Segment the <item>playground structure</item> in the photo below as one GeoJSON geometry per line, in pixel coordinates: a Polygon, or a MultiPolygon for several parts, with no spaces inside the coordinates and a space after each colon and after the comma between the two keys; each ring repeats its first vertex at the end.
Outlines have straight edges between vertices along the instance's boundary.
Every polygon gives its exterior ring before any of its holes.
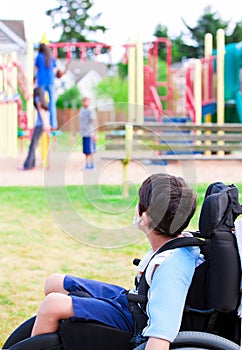
{"type": "MultiPolygon", "coordinates": [[[[204,58],[191,60],[177,70],[172,67],[172,44],[168,38],[157,38],[154,42],[143,43],[139,34],[136,40],[130,37],[129,43],[121,46],[126,50],[124,56],[128,66],[128,98],[129,110],[126,121],[141,123],[151,119],[161,122],[164,117],[180,117],[187,118],[197,124],[204,122],[226,123],[242,123],[242,101],[240,89],[240,68],[242,64],[242,47],[241,43],[225,45],[224,40],[224,31],[220,28],[217,32],[217,50],[212,49],[212,36],[209,32],[205,36],[205,47],[204,58]],[[173,78],[179,69],[183,76],[183,89],[185,93],[184,111],[178,115],[172,106],[176,104],[176,83],[173,78]],[[166,55],[163,81],[159,76],[159,48],[162,44],[166,55]],[[144,65],[144,51],[148,62],[144,65]]],[[[78,48],[81,62],[86,60],[88,51],[92,50],[94,59],[101,53],[106,50],[109,56],[109,64],[112,65],[112,47],[102,43],[50,43],[54,56],[58,59],[58,49],[63,49],[66,55],[66,59],[70,60],[74,51],[78,48]]]]}
{"type": "Polygon", "coordinates": [[[218,124],[229,123],[242,123],[242,95],[240,89],[240,70],[242,67],[242,43],[236,43],[224,45],[224,33],[222,29],[217,30],[217,48],[215,51],[212,46],[212,35],[208,33],[205,36],[205,51],[204,58],[196,60],[189,65],[186,71],[186,97],[187,111],[192,121],[196,123],[207,122],[220,123],[218,124]]]}
{"type": "MultiPolygon", "coordinates": [[[[139,49],[139,38],[136,45],[136,67],[133,61],[135,60],[134,49],[129,48],[129,64],[133,69],[130,76],[137,75],[137,83],[136,88],[131,77],[129,87],[131,91],[130,96],[137,96],[136,100],[132,98],[129,99],[129,103],[141,104],[141,99],[138,98],[139,95],[138,78],[140,82],[143,75],[143,89],[144,96],[143,100],[144,106],[144,120],[150,113],[156,121],[161,122],[164,117],[176,117],[188,118],[194,123],[199,124],[203,122],[212,122],[221,124],[226,123],[242,123],[242,99],[240,71],[242,67],[242,42],[225,45],[224,30],[218,29],[216,36],[217,47],[215,51],[212,46],[212,36],[209,32],[205,36],[205,50],[203,58],[190,60],[176,70],[172,66],[172,49],[171,42],[166,38],[158,38],[153,43],[148,43],[147,56],[147,63],[143,68],[143,74],[139,63],[141,52],[139,49]],[[165,81],[159,81],[159,48],[160,44],[165,45],[166,58],[165,77],[165,81]],[[177,115],[176,109],[171,106],[182,102],[180,99],[176,104],[176,95],[181,88],[185,93],[185,97],[183,114],[177,115]],[[183,79],[183,85],[177,85],[174,79],[178,70],[183,79]],[[159,92],[159,87],[163,87],[163,91],[159,92]]],[[[137,114],[136,122],[144,121],[137,114]]]]}
{"type": "MultiPolygon", "coordinates": [[[[217,32],[217,48],[213,51],[212,42],[212,35],[208,33],[205,37],[205,47],[204,58],[190,60],[181,68],[175,70],[172,66],[172,45],[168,38],[159,38],[153,42],[143,44],[140,34],[137,39],[131,38],[128,44],[123,45],[128,65],[128,101],[120,101],[128,103],[129,109],[127,117],[127,121],[131,123],[135,122],[141,124],[152,121],[161,122],[168,118],[179,121],[183,119],[188,120],[198,125],[205,122],[209,122],[221,124],[226,123],[242,123],[242,97],[240,89],[240,69],[242,65],[242,43],[224,45],[224,32],[220,28],[217,32]],[[176,100],[177,88],[174,78],[179,70],[182,74],[184,97],[184,109],[179,115],[173,107],[181,102],[176,100]],[[161,44],[166,52],[164,79],[162,82],[159,76],[159,50],[161,44]]],[[[2,93],[0,97],[0,112],[2,120],[0,131],[0,156],[12,156],[17,154],[18,135],[20,142],[25,137],[30,135],[34,120],[33,113],[32,87],[33,67],[33,48],[29,44],[28,51],[29,74],[25,76],[21,67],[17,62],[15,53],[9,56],[0,54],[0,89],[2,93]]],[[[80,60],[95,59],[104,52],[109,56],[109,64],[112,64],[112,47],[106,44],[89,42],[81,43],[70,43],[49,43],[55,58],[58,58],[59,50],[65,53],[67,61],[71,61],[73,54],[79,53],[80,60]]]]}
{"type": "Polygon", "coordinates": [[[22,141],[24,136],[26,136],[26,132],[30,132],[33,124],[33,96],[32,92],[33,88],[32,81],[33,74],[32,59],[33,56],[32,51],[33,51],[32,44],[29,44],[27,50],[27,56],[29,71],[28,77],[24,72],[23,69],[17,60],[17,56],[14,51],[10,54],[4,53],[0,53],[0,115],[1,119],[0,130],[0,156],[16,156],[18,152],[18,136],[20,140],[20,146],[22,149],[22,141]]]}
{"type": "Polygon", "coordinates": [[[12,62],[15,58],[15,54],[12,54],[11,57],[0,57],[0,88],[2,96],[0,103],[1,124],[0,133],[0,154],[5,154],[8,156],[12,156],[16,155],[17,145],[17,130],[18,126],[17,115],[17,106],[18,96],[16,95],[17,89],[16,90],[17,82],[17,69],[13,66],[12,62]],[[7,78],[5,72],[11,72],[7,78]]]}

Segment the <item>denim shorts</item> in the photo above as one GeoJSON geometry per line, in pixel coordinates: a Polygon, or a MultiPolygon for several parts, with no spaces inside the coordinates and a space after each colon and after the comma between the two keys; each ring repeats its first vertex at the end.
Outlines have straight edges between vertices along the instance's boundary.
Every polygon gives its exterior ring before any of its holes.
{"type": "Polygon", "coordinates": [[[87,155],[89,155],[94,153],[96,149],[96,145],[95,142],[94,142],[92,137],[83,137],[82,143],[83,145],[83,153],[87,155]]]}

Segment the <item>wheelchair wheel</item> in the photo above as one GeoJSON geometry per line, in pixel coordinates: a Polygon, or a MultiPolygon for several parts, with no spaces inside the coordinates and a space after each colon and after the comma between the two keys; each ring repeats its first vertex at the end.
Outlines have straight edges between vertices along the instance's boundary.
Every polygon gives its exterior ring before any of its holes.
{"type": "Polygon", "coordinates": [[[201,332],[187,331],[183,331],[185,332],[180,332],[172,344],[171,343],[170,349],[191,350],[197,350],[195,349],[204,350],[240,350],[240,346],[237,344],[229,340],[219,336],[209,333],[201,332]]]}

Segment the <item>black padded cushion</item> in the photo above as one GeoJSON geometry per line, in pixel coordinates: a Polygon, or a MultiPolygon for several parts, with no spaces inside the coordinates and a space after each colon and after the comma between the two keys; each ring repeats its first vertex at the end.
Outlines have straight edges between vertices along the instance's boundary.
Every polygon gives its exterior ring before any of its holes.
{"type": "Polygon", "coordinates": [[[199,221],[199,230],[202,238],[209,238],[215,230],[221,229],[222,225],[227,230],[234,228],[234,222],[237,217],[242,213],[242,209],[238,199],[238,188],[233,185],[226,185],[221,182],[216,182],[209,185],[207,189],[205,194],[205,198],[202,206],[199,221]]]}
{"type": "Polygon", "coordinates": [[[114,328],[110,327],[104,325],[91,322],[87,322],[66,320],[61,323],[59,329],[59,334],[61,338],[64,350],[120,350],[128,350],[132,349],[134,344],[130,343],[133,336],[131,333],[114,328]]]}
{"type": "Polygon", "coordinates": [[[199,229],[200,233],[203,238],[209,238],[213,232],[220,224],[226,212],[228,205],[228,195],[226,190],[223,190],[222,193],[214,193],[205,198],[204,202],[202,206],[201,213],[199,221],[199,229]]]}
{"type": "Polygon", "coordinates": [[[206,289],[206,297],[208,307],[224,312],[234,311],[238,305],[240,278],[240,259],[238,251],[236,238],[233,232],[234,222],[237,216],[242,213],[241,206],[238,201],[238,190],[236,186],[232,185],[228,186],[220,182],[215,182],[209,186],[205,194],[205,198],[202,207],[199,222],[199,226],[200,236],[206,239],[208,246],[208,265],[206,289]]]}

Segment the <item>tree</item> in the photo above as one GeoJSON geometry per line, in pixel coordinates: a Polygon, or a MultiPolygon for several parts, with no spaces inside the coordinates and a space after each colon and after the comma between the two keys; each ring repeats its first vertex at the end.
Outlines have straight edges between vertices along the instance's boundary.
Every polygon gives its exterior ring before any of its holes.
{"type": "Polygon", "coordinates": [[[172,59],[173,63],[182,61],[183,58],[191,58],[196,57],[197,52],[196,51],[196,47],[186,44],[183,39],[183,34],[182,34],[171,40],[172,44],[172,59]]]}
{"type": "MultiPolygon", "coordinates": [[[[158,38],[168,38],[168,28],[160,23],[156,26],[154,34],[154,36],[158,38]]],[[[164,60],[166,59],[166,45],[163,43],[159,43],[158,46],[158,54],[161,59],[164,60]]]]}
{"type": "Polygon", "coordinates": [[[234,29],[232,33],[226,37],[226,43],[227,43],[230,44],[228,43],[240,42],[242,38],[242,21],[236,23],[234,29]]]}
{"type": "Polygon", "coordinates": [[[193,46],[195,50],[195,57],[200,57],[204,56],[204,37],[206,33],[211,33],[213,36],[213,44],[215,48],[216,46],[216,33],[219,28],[226,30],[228,27],[228,22],[226,22],[219,18],[217,12],[212,12],[211,7],[212,6],[208,6],[204,8],[204,12],[199,18],[195,27],[191,27],[183,20],[183,22],[188,30],[190,31],[190,38],[194,41],[194,45],[193,46]]]}
{"type": "Polygon", "coordinates": [[[219,28],[224,29],[225,35],[225,44],[236,42],[240,42],[242,35],[242,21],[236,23],[233,30],[231,34],[229,34],[229,22],[224,21],[220,19],[218,13],[211,10],[211,6],[205,7],[203,15],[199,18],[196,26],[192,28],[186,24],[184,20],[183,21],[185,25],[190,32],[190,35],[195,44],[194,47],[196,47],[196,57],[200,57],[204,55],[204,37],[206,33],[211,33],[213,36],[213,47],[216,47],[216,33],[219,28]]]}
{"type": "Polygon", "coordinates": [[[89,13],[92,8],[93,4],[93,0],[57,0],[59,6],[46,11],[46,14],[51,17],[53,25],[53,29],[60,29],[61,33],[60,42],[68,42],[72,41],[77,42],[84,42],[88,41],[88,34],[99,31],[105,32],[107,29],[105,26],[97,24],[101,16],[101,12],[96,15],[92,15],[89,13]]]}
{"type": "Polygon", "coordinates": [[[160,22],[156,27],[155,29],[154,36],[158,37],[159,38],[163,38],[161,37],[168,38],[168,29],[165,25],[164,27],[160,22]]]}
{"type": "MultiPolygon", "coordinates": [[[[188,30],[188,34],[181,33],[180,35],[174,38],[170,38],[172,45],[172,52],[173,62],[178,62],[182,60],[182,58],[198,58],[204,56],[204,38],[206,33],[211,33],[213,36],[213,47],[216,48],[216,34],[218,29],[222,28],[225,32],[225,43],[240,42],[242,35],[242,21],[235,24],[233,31],[229,34],[230,27],[228,22],[221,20],[218,13],[212,11],[211,6],[207,6],[204,10],[202,15],[198,19],[197,24],[193,27],[189,26],[184,19],[182,19],[185,26],[188,30]]],[[[167,28],[158,23],[154,35],[157,37],[169,37],[167,28]]]]}

